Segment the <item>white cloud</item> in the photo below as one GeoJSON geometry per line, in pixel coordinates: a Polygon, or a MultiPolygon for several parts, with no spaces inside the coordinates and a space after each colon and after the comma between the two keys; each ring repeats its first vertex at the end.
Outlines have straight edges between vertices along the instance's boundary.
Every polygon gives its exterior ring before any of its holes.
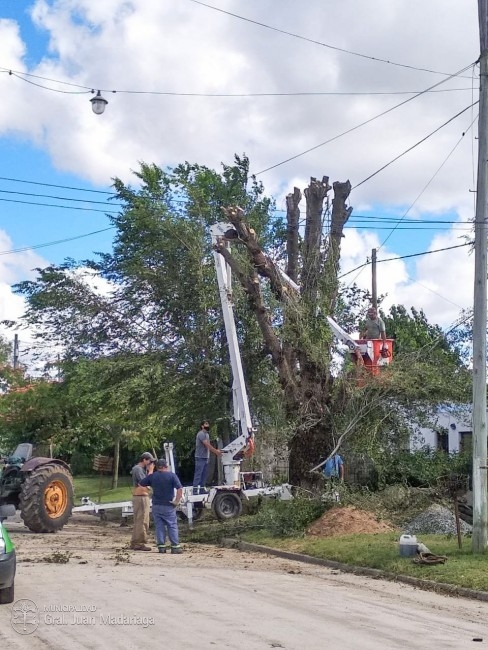
{"type": "MultiPolygon", "coordinates": [[[[19,319],[25,311],[26,305],[23,298],[13,292],[12,285],[24,280],[35,279],[35,268],[48,266],[47,260],[28,250],[20,253],[0,254],[0,321],[8,320],[15,321],[19,319]]],[[[0,230],[0,251],[13,250],[12,241],[6,232],[0,230]]],[[[23,330],[19,336],[26,345],[33,339],[30,330],[23,330]]],[[[0,326],[0,335],[9,340],[13,340],[13,331],[0,326]]]]}
{"type": "MultiPolygon", "coordinates": [[[[279,34],[183,0],[177,3],[166,0],[36,0],[31,14],[35,23],[49,38],[49,50],[37,66],[27,70],[24,60],[30,44],[24,44],[14,21],[0,21],[0,66],[103,89],[235,93],[309,91],[385,91],[421,90],[442,80],[442,76],[374,62],[279,34]]],[[[188,160],[215,167],[244,151],[251,157],[252,171],[258,171],[339,134],[408,98],[404,95],[238,98],[173,97],[103,92],[110,103],[103,117],[92,114],[87,95],[58,94],[37,88],[0,73],[0,91],[9,98],[0,111],[0,134],[16,133],[48,151],[56,167],[102,185],[115,175],[127,180],[141,159],[165,166],[188,160]]],[[[290,0],[280,0],[278,14],[275,0],[216,0],[217,7],[348,49],[425,68],[453,72],[474,61],[478,55],[476,3],[450,3],[448,11],[444,0],[378,0],[308,1],[305,8],[290,0]]],[[[459,77],[438,88],[466,88],[464,92],[429,93],[338,140],[261,176],[268,191],[281,197],[297,183],[303,188],[310,176],[329,175],[332,180],[349,178],[356,184],[471,103],[478,81],[459,77]]],[[[379,292],[388,292],[390,301],[423,306],[429,317],[447,324],[471,299],[472,262],[463,248],[418,259],[413,277],[430,290],[410,281],[403,260],[388,263],[386,273],[379,269],[379,292]],[[441,300],[437,292],[457,304],[441,300]]],[[[471,110],[353,193],[350,201],[357,206],[381,206],[399,214],[415,200],[477,114],[471,110]]],[[[473,132],[469,132],[417,203],[410,216],[447,211],[472,217],[473,132]]],[[[349,230],[344,243],[343,271],[362,263],[379,238],[349,230]]],[[[431,249],[456,242],[454,234],[443,234],[431,249]]],[[[394,256],[394,237],[381,255],[394,256]]],[[[367,283],[367,272],[361,273],[357,283],[367,283]]]]}

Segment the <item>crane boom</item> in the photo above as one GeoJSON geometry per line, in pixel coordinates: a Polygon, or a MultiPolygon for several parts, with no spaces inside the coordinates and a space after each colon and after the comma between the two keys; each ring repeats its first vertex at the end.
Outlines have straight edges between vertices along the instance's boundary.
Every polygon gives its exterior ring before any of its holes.
{"type": "MultiPolygon", "coordinates": [[[[236,458],[237,455],[254,446],[254,430],[251,418],[248,398],[239,346],[236,329],[232,298],[232,274],[229,266],[222,255],[214,248],[214,259],[224,322],[226,333],[233,380],[232,393],[233,397],[234,419],[237,423],[239,428],[239,436],[222,449],[222,462],[224,477],[224,483],[228,485],[239,485],[239,477],[241,458],[236,458]]],[[[225,234],[234,231],[232,224],[218,223],[211,227],[212,241],[215,247],[217,243],[222,244],[230,250],[230,241],[225,234]]]]}

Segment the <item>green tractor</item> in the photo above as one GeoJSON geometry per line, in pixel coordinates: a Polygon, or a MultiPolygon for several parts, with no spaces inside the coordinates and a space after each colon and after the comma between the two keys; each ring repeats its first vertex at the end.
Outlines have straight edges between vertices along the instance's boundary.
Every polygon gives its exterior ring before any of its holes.
{"type": "Polygon", "coordinates": [[[6,458],[0,476],[0,506],[6,504],[13,504],[20,512],[25,525],[32,531],[36,533],[47,533],[59,531],[68,522],[73,506],[73,484],[69,466],[64,461],[46,457],[33,457],[33,445],[29,443],[23,443],[18,445],[13,454],[6,458]]]}

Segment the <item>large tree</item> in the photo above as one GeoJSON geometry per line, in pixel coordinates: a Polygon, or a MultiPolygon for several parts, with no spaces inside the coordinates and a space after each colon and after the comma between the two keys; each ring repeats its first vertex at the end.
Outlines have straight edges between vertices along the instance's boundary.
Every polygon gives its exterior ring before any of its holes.
{"type": "Polygon", "coordinates": [[[122,428],[145,430],[151,436],[176,439],[189,451],[196,423],[205,417],[220,422],[219,433],[229,436],[231,382],[228,355],[213,262],[210,225],[227,220],[237,235],[230,252],[222,243],[216,246],[234,271],[237,287],[234,297],[238,334],[253,410],[262,424],[282,428],[283,438],[289,442],[291,478],[295,484],[310,479],[310,468],[345,440],[353,438],[366,449],[375,439],[391,437],[402,428],[407,408],[415,402],[452,396],[452,386],[430,380],[427,355],[394,367],[378,381],[359,380],[353,366],[347,363],[339,376],[332,367],[333,338],[325,317],[337,311],[343,316],[345,308],[338,279],[341,240],[352,209],[347,203],[351,187],[349,181],[329,184],[328,178],[312,179],[304,192],[306,204],[304,224],[300,214],[301,191],[296,188],[287,198],[286,220],[276,213],[261,184],[248,177],[248,159],[238,157],[234,166],[223,166],[222,173],[187,163],[167,172],[144,163],[136,176],[140,186],[136,190],[115,179],[116,198],[123,204],[119,214],[111,217],[116,230],[113,251],[92,260],[39,269],[37,279],[17,286],[29,303],[24,322],[35,327],[44,342],[64,346],[69,363],[83,363],[84,384],[89,392],[91,380],[98,396],[110,395],[118,416],[112,419],[122,428]],[[90,363],[97,365],[90,381],[90,363]],[[293,283],[283,280],[284,270],[293,283]],[[121,395],[119,410],[115,396],[121,395]]]}

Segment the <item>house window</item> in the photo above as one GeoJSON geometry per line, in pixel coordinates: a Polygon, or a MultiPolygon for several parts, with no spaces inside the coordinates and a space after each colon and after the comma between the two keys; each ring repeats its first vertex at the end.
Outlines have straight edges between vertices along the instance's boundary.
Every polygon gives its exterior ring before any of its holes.
{"type": "Polygon", "coordinates": [[[471,452],[472,450],[472,433],[471,431],[468,431],[464,432],[460,432],[460,451],[463,452],[471,452]]]}
{"type": "Polygon", "coordinates": [[[437,432],[437,450],[447,452],[449,451],[449,439],[448,432],[447,428],[440,428],[437,432]]]}

